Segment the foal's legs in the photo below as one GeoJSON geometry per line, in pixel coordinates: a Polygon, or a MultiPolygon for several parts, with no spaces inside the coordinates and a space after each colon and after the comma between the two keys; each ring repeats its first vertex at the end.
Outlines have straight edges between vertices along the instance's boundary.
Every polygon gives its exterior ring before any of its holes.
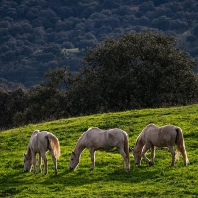
{"type": "Polygon", "coordinates": [[[90,152],[92,165],[91,166],[92,169],[96,168],[95,167],[95,150],[91,148],[89,150],[90,152]]]}
{"type": "Polygon", "coordinates": [[[130,160],[127,156],[123,148],[117,147],[117,148],[121,154],[124,159],[126,167],[126,172],[129,172],[130,170],[130,160]]]}
{"type": "Polygon", "coordinates": [[[52,157],[52,159],[54,166],[54,172],[56,176],[58,174],[57,165],[57,160],[55,156],[54,151],[51,149],[49,150],[52,157]]]}

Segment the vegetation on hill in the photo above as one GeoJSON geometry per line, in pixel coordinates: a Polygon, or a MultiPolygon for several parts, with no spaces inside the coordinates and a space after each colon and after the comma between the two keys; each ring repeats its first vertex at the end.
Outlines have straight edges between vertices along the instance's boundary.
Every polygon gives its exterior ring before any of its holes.
{"type": "MultiPolygon", "coordinates": [[[[198,121],[197,117],[198,105],[190,105],[192,106],[154,109],[149,109],[137,110],[113,113],[97,114],[89,116],[65,119],[34,125],[33,124],[1,132],[0,137],[1,160],[0,167],[0,197],[71,197],[139,197],[188,197],[197,197],[198,193],[197,188],[198,184],[197,175],[198,167],[197,165],[198,161],[197,156],[198,150],[197,146],[198,128],[198,121]],[[171,159],[170,152],[165,148],[156,150],[155,165],[150,168],[143,160],[141,167],[134,165],[132,157],[130,153],[131,163],[131,171],[126,174],[124,161],[119,152],[115,149],[109,152],[97,151],[96,156],[96,169],[90,170],[91,161],[89,152],[86,149],[82,154],[80,163],[76,170],[72,172],[69,171],[69,157],[78,139],[84,131],[91,127],[96,126],[105,129],[116,127],[123,129],[129,134],[129,140],[130,146],[134,145],[137,137],[143,128],[151,122],[160,125],[173,124],[182,128],[184,136],[188,157],[190,161],[189,165],[184,168],[181,155],[174,167],[170,167],[171,159]],[[29,139],[34,129],[47,130],[53,133],[59,138],[61,149],[61,156],[58,162],[58,176],[54,176],[53,163],[50,155],[47,155],[49,166],[49,173],[45,176],[41,173],[34,174],[30,173],[23,173],[23,155],[26,151],[29,139]]],[[[148,151],[148,158],[150,154],[148,151]]]]}
{"type": "Polygon", "coordinates": [[[0,91],[1,105],[0,117],[2,118],[0,123],[2,128],[17,126],[49,120],[82,115],[87,115],[95,113],[107,112],[156,107],[162,107],[191,104],[198,102],[198,77],[194,72],[194,68],[196,63],[188,54],[177,47],[174,37],[158,34],[151,32],[144,32],[140,33],[133,33],[126,35],[122,35],[119,39],[107,38],[97,46],[89,50],[84,58],[80,69],[78,73],[72,73],[66,68],[57,68],[46,73],[46,82],[25,91],[21,88],[13,91],[7,92],[3,90],[0,91]]]}
{"type": "Polygon", "coordinates": [[[160,1],[154,0],[152,1],[148,0],[144,1],[140,0],[98,0],[62,1],[58,0],[54,2],[53,0],[1,0],[0,5],[0,77],[10,82],[21,83],[28,88],[44,80],[44,73],[51,69],[62,67],[69,66],[70,71],[78,71],[78,63],[83,57],[89,47],[93,47],[94,44],[103,41],[105,37],[109,37],[118,38],[122,33],[126,34],[132,31],[139,32],[146,29],[150,29],[172,35],[182,43],[182,48],[189,52],[192,57],[196,58],[198,53],[197,45],[198,41],[198,27],[197,23],[198,13],[198,2],[195,0],[176,0],[172,1],[166,0],[160,1]],[[78,50],[73,51],[69,50],[74,48],[78,50]]]}

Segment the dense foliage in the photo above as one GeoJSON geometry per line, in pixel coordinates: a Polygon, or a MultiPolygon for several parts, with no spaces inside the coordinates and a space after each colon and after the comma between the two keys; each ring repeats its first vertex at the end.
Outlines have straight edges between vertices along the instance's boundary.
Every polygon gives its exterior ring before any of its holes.
{"type": "Polygon", "coordinates": [[[82,70],[71,88],[73,97],[78,96],[79,98],[77,104],[75,101],[74,105],[84,113],[94,113],[104,111],[117,111],[129,109],[139,108],[156,107],[176,105],[185,105],[196,101],[198,88],[197,76],[193,71],[196,64],[193,59],[189,58],[187,54],[175,46],[176,44],[174,37],[151,33],[144,33],[121,35],[121,39],[116,39],[108,38],[97,47],[89,50],[84,59],[82,70]]]}
{"type": "Polygon", "coordinates": [[[177,47],[177,43],[174,37],[150,32],[123,34],[117,39],[111,38],[107,38],[96,46],[88,50],[82,62],[79,72],[75,73],[70,72],[68,68],[59,67],[46,73],[46,82],[37,85],[26,91],[21,88],[13,91],[8,92],[1,90],[1,118],[1,127],[9,127],[55,119],[66,117],[113,111],[117,111],[141,108],[160,107],[191,104],[198,102],[198,76],[194,73],[194,69],[196,62],[184,51],[177,47]]]}
{"type": "Polygon", "coordinates": [[[75,0],[71,1],[35,0],[2,0],[0,3],[0,77],[12,82],[21,83],[28,88],[33,85],[40,83],[44,78],[44,73],[51,69],[62,67],[69,66],[70,71],[77,71],[78,62],[82,59],[88,48],[93,46],[96,42],[101,42],[106,36],[111,37],[118,38],[121,33],[127,34],[131,31],[139,32],[143,29],[152,29],[170,34],[183,43],[181,47],[191,54],[192,57],[196,57],[198,53],[197,47],[198,39],[198,27],[197,23],[198,13],[198,2],[195,0],[176,0],[172,1],[168,0],[159,1],[155,0],[151,1],[135,0],[75,0]]]}

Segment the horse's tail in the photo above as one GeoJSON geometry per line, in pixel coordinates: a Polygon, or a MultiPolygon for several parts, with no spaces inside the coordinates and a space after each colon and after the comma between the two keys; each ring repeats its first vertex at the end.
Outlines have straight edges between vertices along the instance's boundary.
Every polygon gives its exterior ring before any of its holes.
{"type": "Polygon", "coordinates": [[[185,146],[184,138],[183,136],[182,129],[178,127],[175,128],[175,129],[177,133],[176,137],[176,141],[175,142],[177,146],[177,150],[180,151],[183,157],[184,161],[184,165],[187,165],[188,161],[189,162],[186,151],[185,146]]]}
{"type": "Polygon", "coordinates": [[[128,135],[127,133],[124,137],[124,150],[126,155],[128,159],[129,167],[130,169],[130,161],[129,148],[128,135]]]}
{"type": "Polygon", "coordinates": [[[59,141],[57,137],[51,133],[48,133],[47,136],[48,139],[51,147],[53,150],[57,159],[58,158],[60,157],[60,146],[59,141]]]}

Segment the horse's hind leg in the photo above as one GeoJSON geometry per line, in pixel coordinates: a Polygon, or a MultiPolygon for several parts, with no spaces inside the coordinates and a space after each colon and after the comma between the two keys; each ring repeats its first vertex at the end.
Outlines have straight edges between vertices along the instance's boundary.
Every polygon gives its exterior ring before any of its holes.
{"type": "Polygon", "coordinates": [[[54,166],[54,174],[57,175],[58,174],[57,163],[57,159],[56,158],[53,150],[50,150],[50,153],[52,157],[52,159],[54,166]]]}
{"type": "Polygon", "coordinates": [[[44,166],[45,170],[44,174],[46,175],[48,172],[48,161],[46,157],[45,153],[42,153],[41,155],[44,161],[44,166]]]}
{"type": "Polygon", "coordinates": [[[128,158],[124,150],[124,149],[118,147],[117,149],[118,149],[122,156],[125,162],[126,168],[126,172],[129,172],[130,170],[130,159],[128,159],[128,158]]]}
{"type": "Polygon", "coordinates": [[[184,163],[184,166],[188,166],[187,165],[189,161],[186,153],[185,147],[182,146],[180,149],[180,151],[182,155],[184,163]]]}
{"type": "Polygon", "coordinates": [[[42,160],[40,152],[39,155],[38,161],[39,165],[39,171],[41,174],[42,170],[42,166],[41,168],[42,164],[42,160]]]}
{"type": "Polygon", "coordinates": [[[168,146],[169,149],[171,153],[172,159],[171,166],[174,166],[176,160],[175,155],[175,151],[173,146],[168,146]]]}

